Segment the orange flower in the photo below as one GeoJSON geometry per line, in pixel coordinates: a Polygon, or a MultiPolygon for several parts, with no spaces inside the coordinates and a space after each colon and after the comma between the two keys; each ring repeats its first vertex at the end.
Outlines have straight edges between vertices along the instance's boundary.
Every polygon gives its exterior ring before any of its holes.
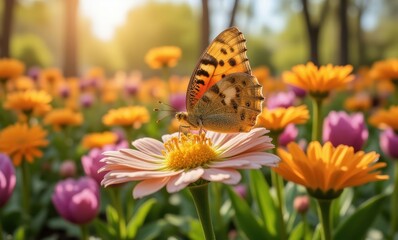
{"type": "Polygon", "coordinates": [[[344,108],[345,108],[350,111],[366,111],[370,109],[372,105],[372,100],[370,96],[370,95],[365,92],[361,93],[359,93],[354,95],[354,96],[347,98],[344,103],[344,108]]]}
{"type": "Polygon", "coordinates": [[[266,84],[270,76],[270,71],[268,67],[264,66],[260,66],[252,70],[252,75],[256,77],[261,85],[262,85],[266,84]]]}
{"type": "Polygon", "coordinates": [[[396,131],[398,130],[398,105],[393,105],[387,110],[380,110],[378,111],[370,117],[369,122],[376,127],[380,128],[385,129],[389,127],[396,131]]]}
{"type": "Polygon", "coordinates": [[[81,113],[75,112],[70,109],[66,108],[64,109],[55,109],[46,115],[44,119],[44,123],[48,125],[52,125],[55,130],[59,130],[64,127],[67,126],[74,126],[81,125],[83,121],[83,117],[81,113]]]}
{"type": "Polygon", "coordinates": [[[40,147],[44,147],[48,145],[48,141],[46,139],[47,132],[39,126],[30,127],[26,124],[18,124],[18,123],[7,127],[0,132],[0,152],[3,152],[11,157],[15,166],[19,166],[24,159],[30,163],[32,163],[35,157],[42,157],[43,153],[39,149],[40,147]]]}
{"type": "Polygon", "coordinates": [[[284,129],[288,124],[302,124],[307,122],[309,118],[309,112],[306,106],[302,105],[303,106],[285,108],[279,107],[280,108],[270,109],[264,108],[261,113],[258,117],[256,126],[260,126],[272,130],[276,131],[280,131],[284,129]]]}
{"type": "Polygon", "coordinates": [[[372,73],[373,77],[382,80],[391,80],[398,81],[398,59],[394,58],[391,59],[390,59],[379,61],[374,63],[372,67],[372,73]]]}
{"type": "Polygon", "coordinates": [[[105,125],[110,126],[132,126],[137,129],[138,128],[140,128],[143,123],[145,123],[149,122],[150,118],[148,110],[144,107],[138,106],[131,106],[129,107],[124,107],[116,109],[113,109],[109,110],[107,114],[103,116],[102,120],[105,125]]]}
{"type": "Polygon", "coordinates": [[[109,132],[97,133],[93,133],[85,135],[82,141],[82,145],[86,148],[90,148],[88,149],[95,148],[100,148],[106,145],[112,144],[116,143],[116,142],[118,138],[116,134],[108,131],[109,132]]]}
{"type": "Polygon", "coordinates": [[[289,143],[286,151],[281,148],[278,149],[278,154],[283,161],[273,170],[287,180],[305,186],[314,197],[331,199],[339,196],[339,195],[344,188],[362,185],[371,182],[389,179],[388,175],[380,175],[379,169],[386,166],[385,162],[376,163],[380,155],[374,152],[366,153],[362,151],[355,152],[353,147],[342,145],[335,147],[329,142],[325,143],[322,147],[319,142],[315,141],[309,144],[306,153],[302,150],[298,144],[293,142],[289,143]]]}
{"type": "Polygon", "coordinates": [[[35,86],[34,87],[34,83],[32,79],[28,77],[24,76],[19,76],[21,77],[17,77],[14,81],[10,82],[9,81],[9,86],[10,84],[12,90],[16,91],[20,91],[33,90],[35,86]]]}
{"type": "Polygon", "coordinates": [[[47,112],[51,110],[50,101],[51,103],[52,99],[50,95],[43,91],[29,90],[22,92],[16,92],[8,94],[6,100],[4,104],[4,109],[10,109],[16,111],[20,113],[22,112],[26,114],[32,113],[36,115],[42,115],[47,112]]]}
{"type": "Polygon", "coordinates": [[[175,46],[162,46],[164,47],[159,47],[150,49],[147,53],[145,57],[145,61],[151,68],[155,69],[159,69],[163,67],[172,67],[176,66],[177,62],[181,58],[182,52],[180,48],[175,46]]]}
{"type": "Polygon", "coordinates": [[[323,66],[319,67],[315,66],[311,61],[305,65],[298,65],[292,68],[292,71],[284,72],[283,75],[284,82],[306,90],[313,94],[324,94],[330,92],[330,91],[344,86],[354,79],[354,76],[349,74],[352,72],[353,68],[351,65],[341,66],[334,66],[330,64],[323,66]]]}
{"type": "Polygon", "coordinates": [[[7,80],[8,79],[14,78],[19,76],[23,73],[25,69],[25,65],[20,61],[15,59],[3,58],[1,59],[0,60],[0,80],[5,79],[7,80]]]}

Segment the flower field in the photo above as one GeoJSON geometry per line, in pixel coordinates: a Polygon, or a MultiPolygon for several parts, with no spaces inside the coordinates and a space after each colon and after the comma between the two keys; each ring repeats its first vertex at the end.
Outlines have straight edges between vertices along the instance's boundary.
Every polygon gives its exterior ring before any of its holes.
{"type": "Polygon", "coordinates": [[[153,74],[143,69],[117,71],[111,72],[100,66],[93,65],[71,77],[61,66],[33,67],[26,60],[7,56],[0,59],[0,239],[198,239],[292,239],[397,239],[398,232],[398,58],[391,57],[372,61],[368,66],[359,67],[352,64],[320,64],[314,61],[305,61],[279,72],[264,64],[250,65],[250,39],[244,37],[245,29],[233,27],[223,30],[205,49],[190,77],[177,70],[188,52],[179,46],[167,44],[149,49],[140,60],[153,74]]]}

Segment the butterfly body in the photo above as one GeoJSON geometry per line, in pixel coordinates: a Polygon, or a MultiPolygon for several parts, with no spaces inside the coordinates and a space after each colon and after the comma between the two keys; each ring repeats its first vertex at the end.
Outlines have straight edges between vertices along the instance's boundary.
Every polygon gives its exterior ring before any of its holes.
{"type": "Polygon", "coordinates": [[[245,39],[242,34],[237,28],[233,27],[226,30],[216,37],[201,57],[190,80],[187,92],[187,112],[180,112],[176,114],[176,118],[180,121],[181,125],[195,129],[205,129],[220,132],[247,132],[255,125],[257,116],[261,112],[263,99],[262,92],[262,88],[255,77],[251,75],[251,69],[246,54],[245,39]]]}

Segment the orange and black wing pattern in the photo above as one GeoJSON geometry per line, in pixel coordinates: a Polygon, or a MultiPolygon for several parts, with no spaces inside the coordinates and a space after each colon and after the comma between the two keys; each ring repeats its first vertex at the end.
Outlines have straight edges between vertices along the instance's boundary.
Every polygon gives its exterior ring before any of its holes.
{"type": "Polygon", "coordinates": [[[188,112],[192,110],[195,105],[205,92],[216,83],[229,74],[239,72],[243,72],[251,75],[251,68],[246,53],[247,50],[246,45],[246,40],[241,32],[236,27],[232,27],[225,30],[216,37],[202,55],[192,75],[188,86],[186,100],[186,105],[188,112]]]}

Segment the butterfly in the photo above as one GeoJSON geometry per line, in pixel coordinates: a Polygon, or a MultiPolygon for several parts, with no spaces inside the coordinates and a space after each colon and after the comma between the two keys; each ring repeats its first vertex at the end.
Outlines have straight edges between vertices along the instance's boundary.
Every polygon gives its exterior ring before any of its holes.
{"type": "Polygon", "coordinates": [[[200,58],[190,79],[187,90],[186,97],[186,112],[180,112],[176,113],[176,117],[179,121],[182,127],[188,127],[192,129],[204,129],[219,132],[229,133],[234,132],[248,132],[256,123],[257,116],[261,113],[262,105],[264,98],[262,94],[262,87],[256,78],[251,73],[251,69],[247,55],[246,40],[241,32],[235,27],[231,27],[220,33],[209,45],[200,58]]]}

